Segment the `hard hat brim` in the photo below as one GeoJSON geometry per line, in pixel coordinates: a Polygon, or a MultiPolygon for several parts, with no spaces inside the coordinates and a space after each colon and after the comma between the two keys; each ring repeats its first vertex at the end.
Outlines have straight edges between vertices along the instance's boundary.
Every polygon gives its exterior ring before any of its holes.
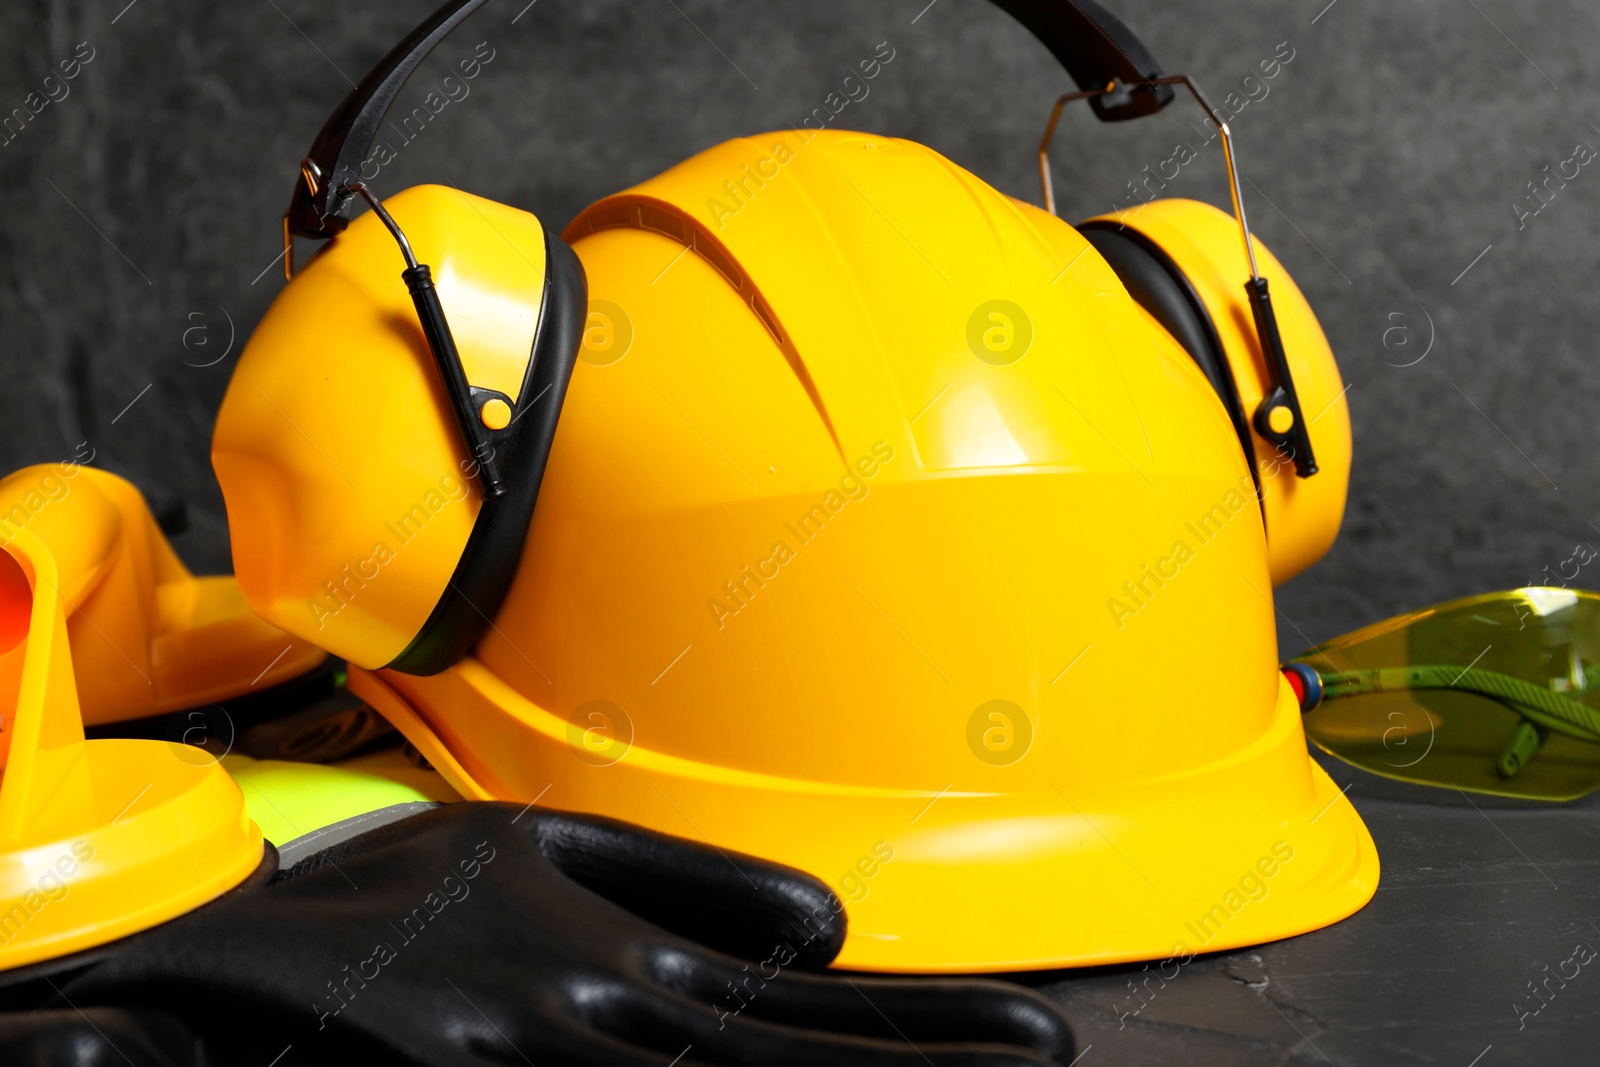
{"type": "Polygon", "coordinates": [[[795,866],[827,881],[846,904],[850,931],[836,967],[900,973],[988,973],[1160,960],[1182,963],[1195,955],[1277,940],[1329,925],[1360,909],[1376,891],[1380,869],[1375,845],[1352,805],[1309,757],[1293,692],[1284,682],[1270,727],[1252,745],[1219,761],[1180,774],[1081,797],[1062,779],[1044,793],[991,794],[844,786],[707,765],[628,744],[613,763],[581,751],[566,720],[527,701],[471,658],[431,679],[351,670],[349,688],[394,722],[464,796],[537,802],[546,807],[602,814],[795,866]],[[450,708],[448,721],[430,721],[426,708],[450,708]]]}

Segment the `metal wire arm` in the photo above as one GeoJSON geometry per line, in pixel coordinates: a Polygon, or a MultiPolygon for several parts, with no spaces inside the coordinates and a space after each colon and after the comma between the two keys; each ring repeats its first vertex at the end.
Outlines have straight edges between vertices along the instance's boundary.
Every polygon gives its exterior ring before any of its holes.
{"type": "Polygon", "coordinates": [[[1046,210],[1053,215],[1057,214],[1048,151],[1065,105],[1076,101],[1110,94],[1122,88],[1135,89],[1147,86],[1180,85],[1186,87],[1218,128],[1224,151],[1233,206],[1240,225],[1242,240],[1252,280],[1259,279],[1253,241],[1242,202],[1240,183],[1228,125],[1218,117],[1217,110],[1188,75],[1175,75],[1157,78],[1125,87],[1113,82],[1101,89],[1066,94],[1057,100],[1040,146],[1038,156],[1046,210]]]}
{"type": "Polygon", "coordinates": [[[1257,337],[1268,371],[1268,388],[1251,421],[1258,434],[1293,462],[1298,477],[1307,478],[1317,474],[1318,467],[1269,294],[1268,282],[1260,276],[1253,240],[1242,201],[1241,188],[1229,127],[1197,85],[1186,75],[1158,77],[1135,83],[1108,82],[1103,88],[1065,94],[1057,100],[1039,148],[1038,159],[1046,209],[1052,216],[1057,213],[1048,151],[1066,103],[1104,96],[1115,92],[1170,85],[1184,85],[1216,125],[1222,141],[1232,201],[1250,274],[1246,286],[1256,327],[1257,337]]]}

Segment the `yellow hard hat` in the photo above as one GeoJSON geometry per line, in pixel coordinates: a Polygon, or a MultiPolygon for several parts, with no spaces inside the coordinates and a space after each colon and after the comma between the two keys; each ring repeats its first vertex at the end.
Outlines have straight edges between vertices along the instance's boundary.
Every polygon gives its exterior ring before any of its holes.
{"type": "MultiPolygon", "coordinates": [[[[1342,517],[1351,448],[1339,373],[1316,319],[1283,268],[1236,218],[1192,201],[1157,202],[1077,229],[997,191],[925,147],[893,138],[806,128],[728,142],[584,211],[558,240],[529,216],[450,190],[422,188],[380,202],[359,180],[365,143],[407,68],[482,0],[457,0],[398,47],[330,122],[304,166],[285,232],[334,240],[280,296],[243,355],[220,415],[214,448],[244,594],[269,620],[350,659],[350,689],[392,720],[461,794],[601,813],[793,865],[828,880],[847,902],[851,924],[839,966],[888,971],[990,971],[1168,958],[1282,938],[1350,915],[1376,890],[1378,858],[1359,816],[1307,754],[1297,700],[1277,669],[1272,588],[1326,551],[1342,517]],[[501,491],[530,498],[510,556],[473,553],[501,491]],[[546,346],[558,257],[576,250],[566,292],[588,291],[587,317],[546,346]],[[376,209],[344,228],[355,195],[376,209]],[[474,461],[508,441],[500,470],[474,461]],[[431,292],[423,259],[448,265],[431,292]],[[510,391],[555,364],[555,381],[510,391]],[[417,531],[394,526],[420,499],[417,531]]],[[[1134,117],[1165,105],[1174,86],[1124,26],[1095,4],[1002,2],[1052,46],[1103,119],[1134,117]]]]}

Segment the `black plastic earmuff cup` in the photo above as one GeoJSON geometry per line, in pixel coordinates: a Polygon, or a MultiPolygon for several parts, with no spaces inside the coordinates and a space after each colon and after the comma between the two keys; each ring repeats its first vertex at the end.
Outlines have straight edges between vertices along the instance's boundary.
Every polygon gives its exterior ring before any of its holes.
{"type": "Polygon", "coordinates": [[[421,629],[406,648],[386,669],[424,677],[442,672],[464,657],[484,634],[507,595],[519,565],[565,397],[581,343],[588,302],[586,273],[574,250],[558,236],[545,229],[547,260],[542,306],[528,370],[518,402],[532,405],[518,414],[502,468],[507,472],[507,491],[502,497],[485,499],[466,546],[445,591],[421,629]]]}
{"type": "Polygon", "coordinates": [[[1141,232],[1111,221],[1090,221],[1077,228],[1114,271],[1134,300],[1142,306],[1194,360],[1217,394],[1238,437],[1248,467],[1259,485],[1252,438],[1233,374],[1211,314],[1186,274],[1160,246],[1141,232]]]}

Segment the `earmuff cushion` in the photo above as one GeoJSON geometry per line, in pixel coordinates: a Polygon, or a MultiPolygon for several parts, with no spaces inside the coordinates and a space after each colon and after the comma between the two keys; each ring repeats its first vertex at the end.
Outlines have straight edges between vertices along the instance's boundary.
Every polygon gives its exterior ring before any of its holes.
{"type": "Polygon", "coordinates": [[[1255,476],[1254,450],[1243,408],[1218,332],[1205,305],[1184,272],[1154,241],[1129,227],[1107,222],[1088,222],[1078,229],[1113,269],[1131,296],[1184,348],[1205,375],[1222,402],[1238,436],[1247,462],[1255,476]]]}
{"type": "Polygon", "coordinates": [[[541,316],[520,400],[515,433],[506,449],[507,492],[503,497],[485,500],[451,581],[419,633],[387,669],[420,676],[436,675],[458,661],[478,642],[502,604],[519,565],[564,400],[580,346],[588,303],[586,274],[575,252],[558,236],[546,230],[547,268],[541,316]]]}

